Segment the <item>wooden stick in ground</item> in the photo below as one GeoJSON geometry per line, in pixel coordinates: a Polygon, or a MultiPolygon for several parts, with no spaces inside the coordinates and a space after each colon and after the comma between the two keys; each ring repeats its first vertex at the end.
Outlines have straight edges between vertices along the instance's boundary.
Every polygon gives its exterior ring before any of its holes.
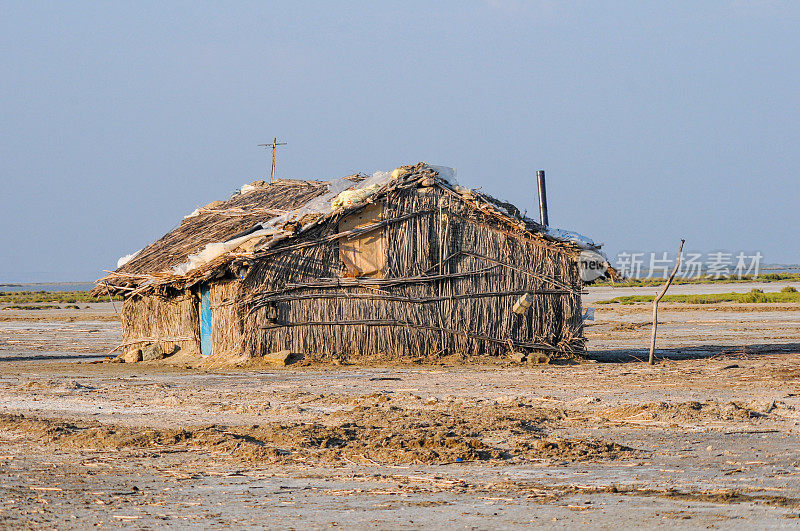
{"type": "Polygon", "coordinates": [[[118,319],[120,316],[116,309],[113,299],[113,297],[111,294],[109,286],[107,282],[104,282],[108,296],[116,315],[117,315],[118,319]]]}
{"type": "Polygon", "coordinates": [[[657,319],[658,303],[663,297],[670,286],[680,266],[682,250],[685,240],[681,239],[675,266],[662,290],[655,298],[653,302],[653,322],[651,342],[649,357],[649,364],[654,366],[654,355],[657,331],[657,319]]]}

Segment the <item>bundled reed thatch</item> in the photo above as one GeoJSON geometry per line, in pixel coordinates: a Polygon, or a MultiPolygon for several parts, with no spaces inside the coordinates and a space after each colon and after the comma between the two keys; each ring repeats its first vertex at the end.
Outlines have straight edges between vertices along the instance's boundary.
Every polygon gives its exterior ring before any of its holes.
{"type": "Polygon", "coordinates": [[[236,249],[185,275],[177,275],[170,269],[211,241],[224,241],[268,216],[289,212],[328,192],[326,183],[287,180],[209,207],[143,251],[128,264],[100,281],[118,292],[129,292],[128,337],[189,334],[198,329],[196,287],[200,282],[211,286],[213,348],[215,355],[259,355],[286,348],[322,359],[380,354],[399,357],[452,353],[466,355],[541,350],[567,356],[582,352],[581,283],[577,258],[580,245],[548,236],[540,225],[522,216],[514,206],[444,181],[434,168],[421,164],[407,168],[354,208],[304,216],[298,221],[282,216],[296,225],[289,235],[236,249]],[[369,260],[381,262],[378,270],[364,276],[352,262],[351,254],[372,253],[369,260]],[[533,296],[532,308],[521,314],[512,312],[513,305],[525,293],[533,296]],[[165,308],[178,295],[196,310],[180,307],[171,318],[165,308]]]}
{"type": "Polygon", "coordinates": [[[160,343],[166,352],[174,352],[177,348],[185,353],[199,354],[199,321],[195,298],[189,295],[184,294],[171,298],[151,297],[129,297],[123,302],[122,317],[123,343],[119,346],[127,350],[138,349],[152,343],[160,343]]]}
{"type": "Polygon", "coordinates": [[[224,241],[236,234],[252,228],[255,224],[299,207],[327,192],[327,183],[320,181],[277,180],[269,184],[264,183],[248,193],[236,195],[227,201],[215,201],[184,218],[178,227],[140,251],[126,264],[102,279],[103,284],[119,292],[132,291],[144,282],[163,277],[168,286],[177,280],[170,273],[171,268],[185,261],[189,255],[199,251],[210,242],[224,241]]]}

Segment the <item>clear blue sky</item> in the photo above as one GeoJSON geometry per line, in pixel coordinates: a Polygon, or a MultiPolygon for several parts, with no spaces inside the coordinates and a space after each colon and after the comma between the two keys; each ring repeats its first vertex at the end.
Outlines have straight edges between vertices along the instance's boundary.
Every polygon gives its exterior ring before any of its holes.
{"type": "Polygon", "coordinates": [[[576,2],[511,0],[416,2],[5,2],[0,7],[0,190],[0,281],[93,280],[123,256],[160,237],[197,206],[225,197],[243,183],[265,177],[267,154],[255,145],[277,136],[290,144],[279,153],[278,172],[281,177],[328,178],[359,171],[370,172],[420,160],[457,167],[462,184],[477,187],[535,213],[535,169],[547,169],[551,224],[584,233],[605,244],[607,250],[673,251],[682,236],[690,250],[761,251],[769,262],[800,263],[800,183],[800,1],[576,2]]]}

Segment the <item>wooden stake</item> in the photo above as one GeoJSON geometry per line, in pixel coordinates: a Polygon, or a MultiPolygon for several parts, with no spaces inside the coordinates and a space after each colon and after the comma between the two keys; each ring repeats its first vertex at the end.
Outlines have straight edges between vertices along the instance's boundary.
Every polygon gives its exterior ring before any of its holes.
{"type": "Polygon", "coordinates": [[[654,366],[654,353],[656,341],[657,329],[657,317],[658,303],[663,297],[670,286],[678,270],[681,260],[682,250],[685,240],[681,239],[675,266],[670,275],[665,285],[661,291],[656,297],[653,302],[653,322],[651,342],[649,357],[649,364],[654,366]]]}
{"type": "Polygon", "coordinates": [[[120,318],[119,314],[116,309],[116,307],[113,300],[113,296],[111,294],[109,286],[107,282],[104,282],[108,296],[109,296],[109,300],[111,303],[117,317],[120,318]]]}

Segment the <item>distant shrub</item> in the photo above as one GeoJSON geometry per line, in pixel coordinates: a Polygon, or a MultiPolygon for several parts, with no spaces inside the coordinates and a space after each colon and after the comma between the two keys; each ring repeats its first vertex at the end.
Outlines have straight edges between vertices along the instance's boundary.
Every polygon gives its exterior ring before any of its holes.
{"type": "Polygon", "coordinates": [[[786,286],[779,291],[782,293],[797,293],[798,290],[792,286],[786,286]]]}
{"type": "MultiPolygon", "coordinates": [[[[676,277],[673,283],[675,285],[687,284],[722,283],[736,283],[758,281],[762,282],[783,281],[800,281],[800,273],[761,273],[758,275],[749,275],[735,276],[716,278],[706,275],[695,278],[688,278],[676,277]]],[[[662,278],[630,278],[620,281],[612,282],[608,279],[596,281],[593,285],[600,286],[606,286],[606,285],[619,287],[636,286],[656,286],[663,285],[666,280],[662,278]]]]}
{"type": "MultiPolygon", "coordinates": [[[[0,291],[0,303],[18,304],[35,303],[66,303],[70,304],[81,303],[109,302],[109,296],[104,296],[97,298],[92,296],[86,291],[64,292],[32,291],[8,292],[0,291]]],[[[120,296],[114,296],[113,300],[121,300],[120,296]]]]}
{"type": "MultiPolygon", "coordinates": [[[[667,295],[663,298],[663,302],[670,302],[696,304],[712,304],[728,302],[739,303],[793,303],[800,302],[800,295],[795,288],[784,288],[780,293],[776,292],[766,293],[760,290],[752,290],[746,293],[689,294],[683,294],[667,295]]],[[[622,296],[607,300],[598,301],[598,304],[611,304],[615,303],[626,304],[647,303],[653,301],[654,296],[644,295],[637,295],[633,296],[622,296]]]]}
{"type": "Polygon", "coordinates": [[[771,300],[764,294],[763,290],[757,289],[751,289],[750,292],[742,295],[737,302],[748,303],[757,303],[768,302],[771,300]]]}

